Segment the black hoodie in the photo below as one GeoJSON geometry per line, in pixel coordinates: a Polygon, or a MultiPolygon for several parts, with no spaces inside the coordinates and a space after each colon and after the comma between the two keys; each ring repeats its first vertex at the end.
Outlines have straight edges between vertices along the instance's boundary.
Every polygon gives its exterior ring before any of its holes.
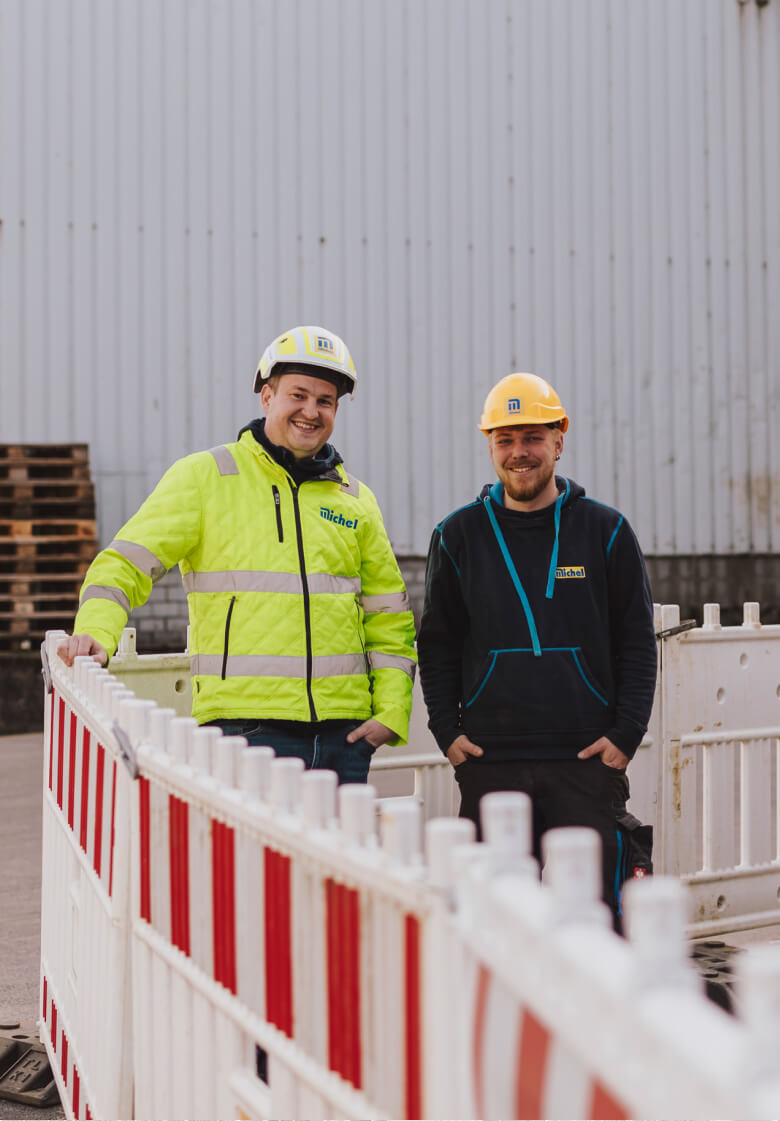
{"type": "Polygon", "coordinates": [[[421,679],[432,732],[443,752],[462,732],[485,749],[485,759],[568,758],[604,735],[629,757],[633,755],[647,728],[654,698],[656,663],[652,597],[641,551],[630,525],[618,511],[586,497],[581,485],[556,477],[559,495],[555,504],[528,514],[505,508],[501,483],[485,486],[476,501],[452,514],[434,530],[428,556],[425,602],[418,642],[421,679]]]}

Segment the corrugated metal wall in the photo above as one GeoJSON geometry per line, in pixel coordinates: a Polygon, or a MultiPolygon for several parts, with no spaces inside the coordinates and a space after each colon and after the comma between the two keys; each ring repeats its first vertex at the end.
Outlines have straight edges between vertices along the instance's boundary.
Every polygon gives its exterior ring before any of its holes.
{"type": "Polygon", "coordinates": [[[493,382],[514,368],[532,369],[555,383],[573,417],[562,468],[631,518],[647,553],[769,552],[780,539],[778,396],[780,392],[780,2],[722,0],[60,0],[0,0],[0,440],[89,440],[99,487],[102,539],[107,540],[175,456],[228,439],[257,409],[250,390],[255,363],[268,338],[297,322],[319,322],[345,335],[362,376],[355,401],[343,403],[336,439],[352,470],[374,486],[398,552],[425,552],[432,525],[490,476],[483,438],[475,427],[482,399],[493,382]]]}

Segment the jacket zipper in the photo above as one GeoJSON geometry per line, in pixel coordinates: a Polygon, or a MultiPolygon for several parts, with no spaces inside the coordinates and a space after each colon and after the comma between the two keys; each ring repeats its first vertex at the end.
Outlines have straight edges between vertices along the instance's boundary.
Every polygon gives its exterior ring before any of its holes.
{"type": "Polygon", "coordinates": [[[235,594],[231,598],[227,614],[225,629],[224,649],[221,676],[221,680],[225,680],[229,645],[229,637],[231,618],[236,598],[235,594]]]}
{"type": "Polygon", "coordinates": [[[310,596],[307,578],[303,545],[301,519],[298,498],[298,486],[290,479],[290,486],[292,491],[297,540],[300,571],[302,583],[305,631],[306,641],[306,685],[310,711],[310,718],[312,722],[317,722],[317,715],[312,692],[312,672],[313,666],[311,624],[311,613],[310,596]]]}
{"type": "Polygon", "coordinates": [[[358,618],[357,625],[358,638],[360,643],[365,665],[365,670],[369,685],[369,689],[373,692],[372,680],[370,674],[371,670],[370,661],[363,639],[362,630],[360,624],[360,607],[357,599],[355,599],[355,605],[358,618]]]}
{"type": "Polygon", "coordinates": [[[279,543],[283,543],[283,529],[281,511],[281,502],[280,493],[277,486],[273,483],[272,488],[272,492],[275,505],[277,527],[279,543]]]}

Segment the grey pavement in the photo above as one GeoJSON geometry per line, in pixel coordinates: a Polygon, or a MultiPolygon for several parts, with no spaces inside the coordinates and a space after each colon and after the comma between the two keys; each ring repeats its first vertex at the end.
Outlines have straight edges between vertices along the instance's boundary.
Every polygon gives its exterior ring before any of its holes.
{"type": "MultiPolygon", "coordinates": [[[[42,782],[43,761],[41,733],[0,737],[0,868],[2,872],[0,921],[0,1024],[34,1024],[39,1013],[40,907],[41,873],[42,782]]],[[[0,1099],[0,1119],[65,1118],[62,1108],[38,1110],[0,1099]]]]}

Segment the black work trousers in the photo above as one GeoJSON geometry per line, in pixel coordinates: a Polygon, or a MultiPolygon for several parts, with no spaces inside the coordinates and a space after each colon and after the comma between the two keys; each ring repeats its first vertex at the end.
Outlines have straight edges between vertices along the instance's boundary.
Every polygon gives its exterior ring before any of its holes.
{"type": "Polygon", "coordinates": [[[541,861],[541,837],[549,829],[564,826],[585,826],[595,829],[601,837],[602,851],[603,898],[612,911],[616,930],[620,929],[622,883],[630,876],[651,874],[652,828],[643,825],[625,810],[630,788],[626,772],[607,767],[598,756],[588,759],[490,761],[484,757],[470,757],[454,769],[461,795],[460,815],[475,822],[480,840],[479,802],[483,795],[497,791],[520,791],[528,794],[532,802],[533,855],[541,861]]]}

